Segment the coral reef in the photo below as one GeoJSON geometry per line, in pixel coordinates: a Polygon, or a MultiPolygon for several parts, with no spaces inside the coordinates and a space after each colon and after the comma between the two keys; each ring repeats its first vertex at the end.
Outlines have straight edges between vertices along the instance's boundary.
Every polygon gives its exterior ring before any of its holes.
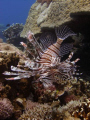
{"type": "Polygon", "coordinates": [[[12,39],[20,36],[20,33],[23,29],[23,25],[18,23],[17,22],[14,26],[14,24],[5,30],[3,31],[3,35],[8,39],[12,39]]]}
{"type": "Polygon", "coordinates": [[[85,101],[81,103],[76,107],[75,107],[73,112],[70,114],[74,117],[79,118],[82,120],[82,119],[85,120],[83,119],[90,120],[90,99],[86,99],[85,101]]]}
{"type": "MultiPolygon", "coordinates": [[[[61,106],[54,106],[52,109],[53,119],[60,120],[72,120],[72,118],[76,120],[84,120],[87,115],[85,115],[89,113],[89,109],[87,109],[89,106],[89,99],[85,98],[87,97],[82,97],[78,100],[74,100],[73,102],[73,100],[69,102],[65,105],[61,106]],[[81,111],[81,108],[83,108],[83,111],[81,117],[79,116],[81,111]],[[86,104],[87,108],[84,107],[84,104],[86,104]],[[88,101],[88,105],[87,102],[84,101],[88,101]],[[80,109],[80,113],[79,111],[80,109]]],[[[88,118],[87,120],[89,120],[88,118]]]]}
{"type": "Polygon", "coordinates": [[[28,108],[26,108],[26,110],[21,116],[18,120],[23,120],[21,119],[25,120],[32,119],[45,120],[52,120],[52,110],[50,106],[46,104],[42,104],[36,103],[29,101],[28,101],[27,105],[28,103],[28,108]]]}
{"type": "Polygon", "coordinates": [[[13,65],[17,65],[19,60],[19,56],[15,54],[18,53],[22,53],[19,49],[12,45],[5,43],[0,43],[0,68],[3,68],[1,69],[0,69],[0,73],[1,73],[6,70],[10,69],[11,63],[13,65]]]}
{"type": "MultiPolygon", "coordinates": [[[[70,22],[74,19],[75,20],[77,21],[73,24],[73,27],[78,29],[76,26],[78,26],[80,26],[78,25],[82,23],[82,25],[86,23],[87,22],[86,19],[89,18],[90,6],[90,1],[88,0],[52,0],[52,1],[49,5],[47,9],[47,5],[43,4],[42,6],[41,3],[37,3],[40,2],[44,1],[42,0],[39,0],[39,1],[34,4],[33,5],[30,10],[29,13],[28,17],[26,21],[26,23],[23,30],[21,34],[21,37],[25,37],[25,34],[30,30],[35,34],[36,34],[40,33],[42,29],[50,29],[52,28],[52,30],[55,26],[59,26],[68,22],[70,22]],[[79,20],[77,20],[75,19],[79,18],[79,20]],[[80,19],[81,17],[81,21],[80,19]],[[75,23],[76,25],[75,27],[75,23]]],[[[47,1],[45,0],[45,2],[47,1]]],[[[47,0],[48,1],[50,0],[47,0]]],[[[88,21],[89,23],[89,20],[88,21]]]]}
{"type": "Polygon", "coordinates": [[[73,100],[66,104],[67,105],[60,106],[60,102],[58,101],[53,101],[50,107],[48,104],[41,104],[27,100],[26,103],[25,111],[18,120],[26,119],[25,120],[31,119],[35,119],[44,120],[42,119],[49,120],[74,120],[72,119],[77,120],[85,120],[83,119],[89,120],[90,118],[90,107],[89,109],[90,104],[90,100],[82,97],[83,98],[79,98],[81,99],[75,101],[75,99],[73,102],[73,100]]]}
{"type": "Polygon", "coordinates": [[[6,38],[6,42],[10,44],[12,44],[17,47],[21,48],[20,42],[22,41],[26,42],[26,39],[20,37],[20,34],[23,29],[23,24],[15,23],[17,24],[14,24],[9,27],[5,30],[3,32],[4,37],[6,38]]]}
{"type": "MultiPolygon", "coordinates": [[[[9,85],[5,85],[5,87],[2,82],[0,82],[0,96],[1,98],[5,98],[8,97],[11,88],[9,85]]],[[[0,80],[1,81],[1,80],[0,80]]]]}
{"type": "Polygon", "coordinates": [[[9,27],[5,30],[4,26],[0,24],[0,33],[3,28],[3,33],[7,40],[9,44],[3,43],[0,37],[0,119],[19,120],[85,120],[90,120],[90,63],[90,18],[90,0],[37,0],[33,5],[30,10],[24,29],[22,24],[16,24],[9,27]],[[20,42],[26,51],[23,52],[18,49],[20,42]],[[27,32],[27,38],[21,38],[25,36],[27,32]],[[27,45],[22,41],[26,42],[28,38],[27,45]],[[10,78],[7,78],[7,75],[10,75],[10,78]],[[65,23],[67,25],[61,25],[65,23]],[[73,56],[73,51],[75,53],[73,56]],[[79,59],[76,58],[80,58],[80,62],[79,59]],[[88,73],[88,77],[86,76],[88,73]],[[67,28],[70,27],[71,29],[67,28]],[[27,31],[32,30],[29,32],[27,31]],[[14,44],[15,46],[11,45],[14,44]],[[6,76],[2,75],[5,74],[6,76]],[[77,67],[80,66],[80,68],[77,67]]]}
{"type": "Polygon", "coordinates": [[[0,98],[0,119],[2,120],[8,118],[10,118],[12,115],[14,111],[14,108],[12,104],[9,99],[5,98],[0,98]]]}

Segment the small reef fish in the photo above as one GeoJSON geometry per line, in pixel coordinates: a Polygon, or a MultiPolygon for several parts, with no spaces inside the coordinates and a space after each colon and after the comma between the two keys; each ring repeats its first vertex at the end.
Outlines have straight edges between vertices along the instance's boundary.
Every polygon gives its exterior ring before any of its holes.
{"type": "MultiPolygon", "coordinates": [[[[70,43],[64,44],[63,41],[68,37],[74,35],[76,35],[71,29],[64,25],[61,26],[55,29],[56,37],[56,39],[54,35],[52,39],[52,35],[45,33],[46,35],[40,37],[40,40],[42,45],[39,44],[35,38],[32,32],[29,31],[27,35],[27,38],[29,41],[35,48],[38,54],[38,57],[32,61],[30,59],[26,60],[25,65],[21,67],[27,67],[30,69],[27,71],[17,67],[11,66],[11,70],[15,72],[10,72],[6,71],[2,74],[7,75],[16,75],[16,77],[10,78],[6,78],[6,80],[17,80],[23,78],[31,78],[29,77],[34,76],[38,74],[41,76],[36,80],[36,82],[41,81],[44,87],[46,88],[52,85],[57,79],[55,79],[55,75],[58,74],[60,78],[60,79],[65,80],[71,79],[76,72],[76,61],[77,63],[79,59],[78,58],[74,61],[70,61],[73,55],[73,52],[71,52],[69,56],[65,61],[61,62],[61,57],[68,53],[69,53],[73,45],[70,43]]],[[[33,55],[25,43],[21,42],[21,43],[28,52],[33,56],[33,55]]]]}

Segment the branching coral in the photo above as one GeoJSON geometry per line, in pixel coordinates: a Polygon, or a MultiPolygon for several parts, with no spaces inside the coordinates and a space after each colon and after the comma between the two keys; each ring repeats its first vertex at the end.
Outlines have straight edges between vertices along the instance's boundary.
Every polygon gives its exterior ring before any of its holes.
{"type": "Polygon", "coordinates": [[[84,102],[80,103],[81,104],[74,108],[74,111],[72,112],[72,116],[77,117],[75,118],[80,118],[82,120],[86,119],[84,120],[90,120],[90,99],[86,99],[84,102]]]}
{"type": "Polygon", "coordinates": [[[12,104],[9,99],[5,98],[0,98],[0,118],[1,120],[11,117],[12,113],[13,115],[14,109],[14,108],[12,104]]]}

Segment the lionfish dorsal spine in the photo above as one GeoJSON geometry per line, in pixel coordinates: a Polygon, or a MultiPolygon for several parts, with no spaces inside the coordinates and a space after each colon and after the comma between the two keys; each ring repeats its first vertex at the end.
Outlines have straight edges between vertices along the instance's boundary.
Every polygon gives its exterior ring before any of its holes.
{"type": "Polygon", "coordinates": [[[43,53],[43,51],[41,47],[37,41],[34,35],[30,30],[27,34],[27,38],[32,45],[33,45],[36,50],[37,53],[39,57],[41,57],[41,53],[43,53]]]}
{"type": "Polygon", "coordinates": [[[74,35],[76,35],[70,28],[65,25],[61,25],[60,27],[55,28],[55,31],[57,38],[64,40],[68,37],[74,35]]]}

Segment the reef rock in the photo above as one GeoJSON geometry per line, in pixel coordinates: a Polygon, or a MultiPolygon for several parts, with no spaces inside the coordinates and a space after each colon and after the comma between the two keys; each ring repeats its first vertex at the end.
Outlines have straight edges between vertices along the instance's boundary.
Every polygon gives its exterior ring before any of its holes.
{"type": "Polygon", "coordinates": [[[17,24],[13,24],[9,27],[3,31],[3,35],[6,39],[6,42],[10,44],[12,44],[17,47],[21,49],[22,49],[22,45],[21,47],[20,42],[23,42],[21,41],[26,42],[26,39],[20,37],[20,34],[23,29],[23,24],[15,23],[17,24]]]}
{"type": "Polygon", "coordinates": [[[9,67],[12,65],[16,66],[18,64],[19,58],[19,56],[15,53],[23,54],[23,52],[21,51],[16,47],[10,44],[4,43],[0,43],[0,68],[3,68],[1,69],[0,70],[0,74],[5,71],[11,68],[9,67]]]}
{"type": "Polygon", "coordinates": [[[23,24],[16,23],[16,24],[11,25],[10,27],[3,31],[3,34],[7,39],[8,40],[16,38],[20,36],[20,33],[23,29],[23,24]]]}
{"type": "Polygon", "coordinates": [[[36,34],[40,33],[42,29],[51,28],[49,29],[56,27],[54,26],[58,26],[71,21],[76,18],[75,17],[74,14],[77,15],[81,15],[83,14],[88,15],[90,11],[90,1],[88,0],[54,0],[50,1],[48,0],[44,0],[44,2],[42,1],[37,0],[37,1],[31,8],[29,12],[28,19],[27,17],[26,23],[23,30],[21,34],[21,37],[25,37],[25,36],[30,29],[34,34],[36,34]]]}
{"type": "Polygon", "coordinates": [[[6,98],[1,99],[0,97],[0,120],[3,120],[7,118],[10,118],[11,116],[14,112],[14,108],[10,100],[6,98]]]}

